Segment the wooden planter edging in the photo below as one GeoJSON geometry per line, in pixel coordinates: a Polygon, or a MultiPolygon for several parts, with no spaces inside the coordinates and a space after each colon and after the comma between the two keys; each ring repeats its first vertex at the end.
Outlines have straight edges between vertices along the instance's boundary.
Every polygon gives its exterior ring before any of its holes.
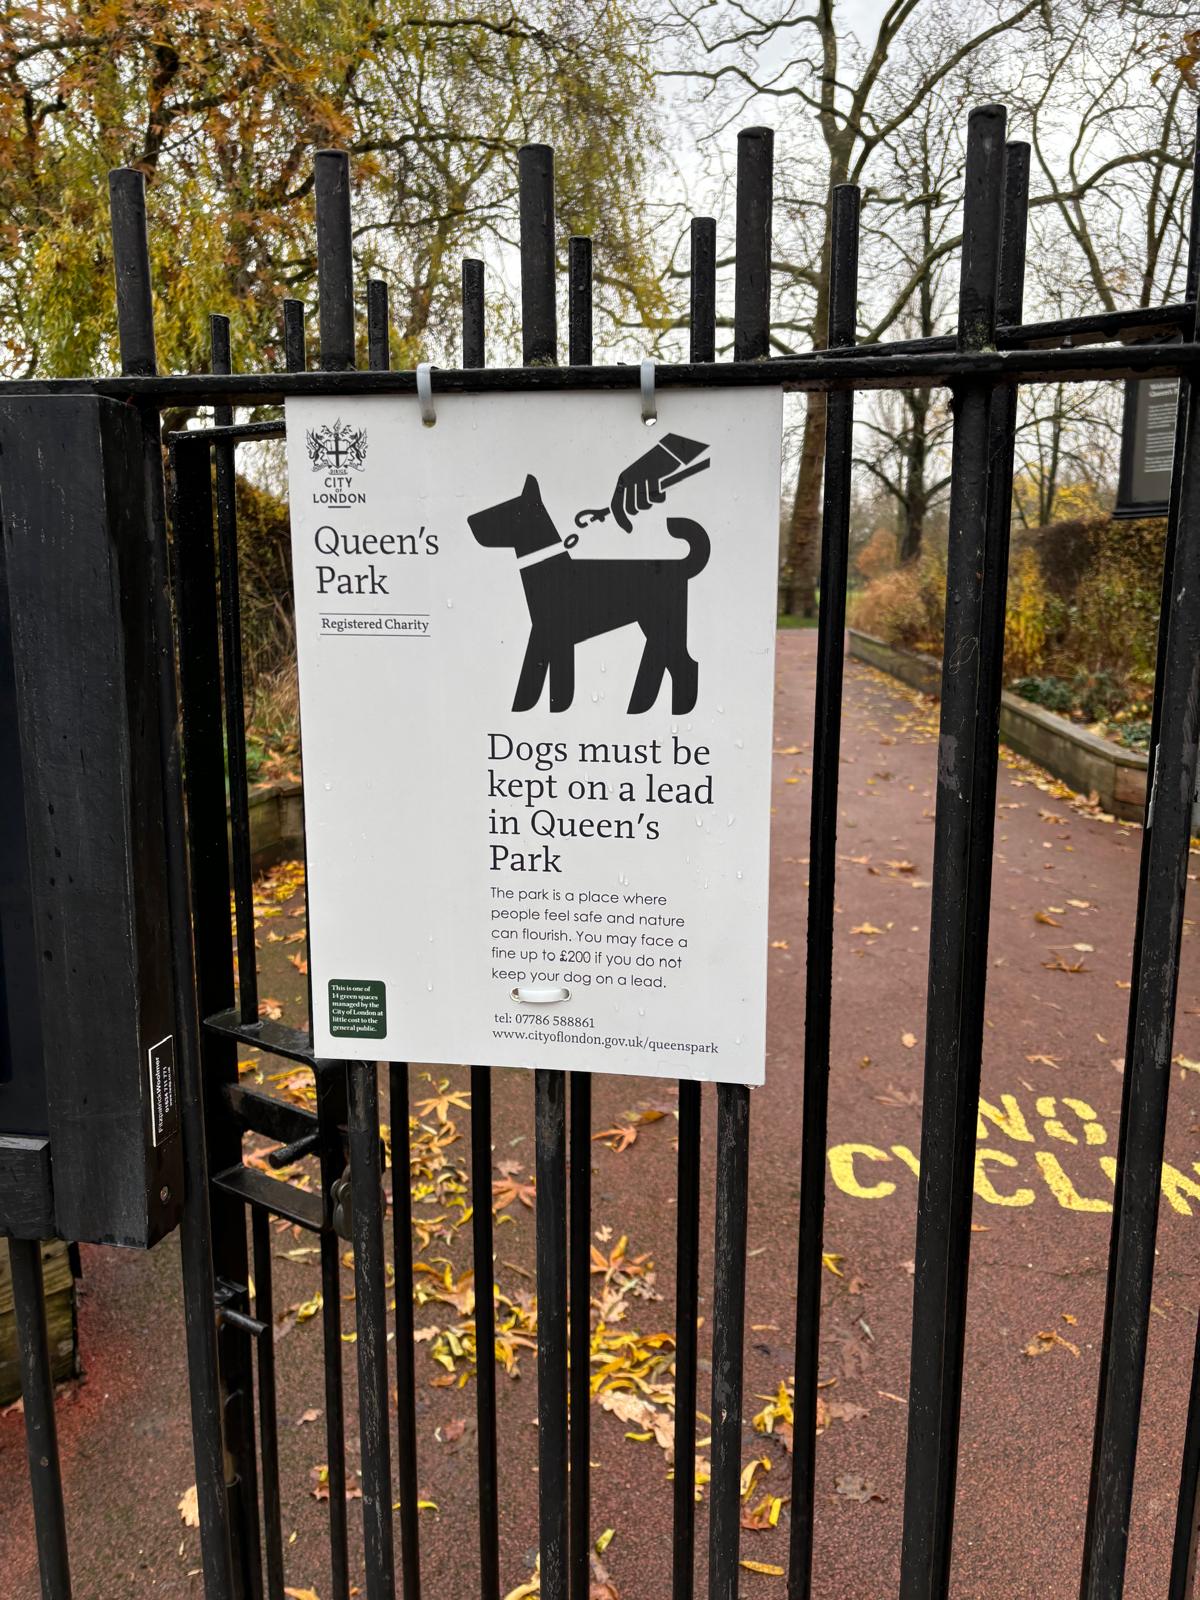
{"type": "Polygon", "coordinates": [[[296,779],[254,787],[249,794],[249,814],[252,866],[255,873],[262,872],[279,861],[302,853],[304,836],[303,821],[302,784],[296,779]]]}
{"type": "MultiPolygon", "coordinates": [[[[75,1285],[70,1266],[68,1247],[63,1241],[55,1240],[42,1244],[42,1255],[50,1358],[56,1382],[78,1375],[75,1285]]],[[[0,1407],[7,1405],[20,1396],[21,1386],[7,1240],[0,1238],[0,1407]]]]}
{"type": "MultiPolygon", "coordinates": [[[[1081,794],[1095,794],[1102,809],[1123,820],[1142,821],[1146,795],[1147,756],[1083,729],[1065,718],[1006,691],[1001,695],[1000,738],[1009,748],[1030,759],[1081,794]]],[[[848,630],[850,654],[925,693],[940,696],[942,663],[937,658],[889,644],[853,628],[848,630]]]]}

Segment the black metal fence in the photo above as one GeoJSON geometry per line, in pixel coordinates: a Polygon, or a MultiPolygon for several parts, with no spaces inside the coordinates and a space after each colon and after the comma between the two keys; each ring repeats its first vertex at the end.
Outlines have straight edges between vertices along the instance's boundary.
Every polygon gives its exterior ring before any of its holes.
{"type": "MultiPolygon", "coordinates": [[[[985,106],[971,115],[966,163],[958,335],[857,348],[858,191],[844,186],[833,195],[829,349],[787,359],[769,358],[772,133],[759,127],[739,136],[733,363],[716,363],[715,222],[692,222],[690,357],[656,371],[661,386],[776,384],[828,395],[813,781],[796,1323],[789,1600],[811,1594],[837,804],[851,486],[851,434],[857,389],[945,384],[954,403],[948,570],[900,1600],[942,1600],[949,1594],[975,1142],[981,1064],[1016,393],[1019,384],[1178,375],[1181,379],[1151,736],[1151,790],[1142,847],[1106,1316],[1082,1574],[1081,1600],[1115,1600],[1122,1592],[1149,1313],[1200,708],[1200,343],[1197,342],[1197,209],[1194,201],[1184,303],[1042,324],[1021,324],[1029,158],[1028,146],[1005,142],[1005,111],[985,106]]],[[[316,155],[319,337],[316,370],[306,370],[304,305],[285,302],[285,372],[231,375],[228,322],[212,318],[212,372],[158,375],[142,176],[126,169],[111,176],[122,377],[6,385],[10,392],[114,396],[136,407],[144,421],[144,486],[172,572],[156,613],[186,1183],[183,1266],[205,1592],[209,1600],[279,1600],[285,1581],[278,1474],[269,1219],[283,1218],[320,1243],[332,1600],[349,1600],[339,1229],[353,1238],[367,1600],[388,1600],[398,1591],[393,1502],[399,1503],[399,1593],[416,1600],[421,1580],[408,1183],[403,1166],[393,1189],[397,1430],[392,1437],[377,1068],[314,1058],[308,1036],[258,1016],[239,610],[235,453],[241,444],[282,435],[282,423],[234,424],[234,407],[276,405],[289,396],[413,392],[414,373],[389,371],[387,289],[380,281],[366,287],[368,371],[357,370],[348,158],[333,150],[316,155]],[[239,1042],[311,1068],[316,1078],[316,1112],[298,1109],[237,1081],[239,1042]],[[314,1154],[320,1163],[319,1195],[271,1179],[242,1161],[243,1138],[253,1132],[279,1142],[278,1166],[314,1154]],[[159,417],[166,408],[213,406],[213,425],[170,436],[165,500],[159,417]],[[225,748],[232,801],[232,850],[226,840],[225,748]]],[[[535,1090],[541,1592],[545,1600],[586,1600],[589,1585],[590,1081],[586,1074],[538,1071],[535,1090]]],[[[568,366],[559,367],[552,151],[533,145],[520,153],[522,367],[486,368],[483,264],[463,262],[462,368],[437,373],[439,391],[636,388],[637,367],[592,366],[591,242],[571,239],[568,366]]],[[[750,1091],[718,1085],[711,1414],[709,1600],[735,1600],[738,1568],[750,1091]]],[[[679,1087],[673,1600],[695,1593],[701,1085],[679,1087]]],[[[489,1067],[471,1067],[473,1244],[476,1299],[479,1594],[499,1600],[489,1067]]],[[[62,1600],[69,1592],[44,1340],[37,1340],[37,1284],[21,1247],[15,1250],[44,1594],[62,1600]]],[[[1200,1506],[1200,1344],[1184,1433],[1170,1600],[1187,1600],[1200,1506]]],[[[387,1064],[392,1106],[408,1107],[408,1065],[387,1064]]]]}

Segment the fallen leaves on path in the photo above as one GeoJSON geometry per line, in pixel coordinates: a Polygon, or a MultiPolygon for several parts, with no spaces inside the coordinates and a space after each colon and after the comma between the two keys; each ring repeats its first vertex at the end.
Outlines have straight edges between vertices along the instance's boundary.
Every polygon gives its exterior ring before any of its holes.
{"type": "Polygon", "coordinates": [[[740,1567],[748,1571],[763,1575],[781,1577],[785,1575],[785,1570],[782,1566],[745,1559],[739,1561],[740,1567]]]}
{"type": "Polygon", "coordinates": [[[741,1513],[740,1524],[742,1528],[752,1531],[766,1531],[777,1526],[783,1505],[790,1501],[790,1495],[776,1496],[766,1493],[753,1508],[744,1507],[741,1513]]]}
{"type": "Polygon", "coordinates": [[[740,1479],[740,1497],[744,1500],[749,1498],[753,1491],[755,1481],[759,1472],[770,1472],[772,1464],[770,1458],[766,1456],[761,1456],[753,1459],[743,1468],[740,1479]]]}
{"type": "Polygon", "coordinates": [[[451,1091],[449,1079],[442,1079],[435,1082],[430,1074],[424,1074],[425,1079],[436,1089],[433,1096],[415,1103],[417,1112],[425,1116],[434,1115],[439,1123],[446,1124],[450,1121],[449,1111],[453,1107],[470,1111],[470,1095],[463,1091],[451,1091]]]}
{"type": "Polygon", "coordinates": [[[886,1497],[876,1489],[870,1481],[855,1473],[838,1474],[835,1480],[835,1490],[837,1494],[859,1503],[866,1503],[872,1501],[884,1502],[886,1497]]]}
{"type": "Polygon", "coordinates": [[[780,1437],[788,1453],[792,1451],[794,1415],[793,1404],[794,1388],[782,1380],[774,1397],[759,1394],[757,1398],[766,1400],[768,1404],[752,1418],[752,1425],[758,1433],[780,1437]]]}
{"type": "Polygon", "coordinates": [[[1069,1351],[1074,1357],[1079,1358],[1080,1354],[1078,1346],[1066,1339],[1055,1329],[1039,1331],[1023,1350],[1025,1357],[1038,1357],[1046,1354],[1056,1346],[1061,1346],[1069,1351]]]}
{"type": "Polygon", "coordinates": [[[632,1125],[616,1125],[591,1135],[592,1142],[601,1142],[616,1153],[621,1153],[630,1147],[637,1139],[637,1129],[632,1125]]]}
{"type": "Polygon", "coordinates": [[[197,1529],[200,1525],[198,1506],[198,1493],[196,1485],[192,1485],[186,1491],[178,1503],[177,1509],[185,1526],[197,1529]]]}
{"type": "Polygon", "coordinates": [[[493,1196],[492,1206],[493,1212],[501,1212],[518,1200],[525,1208],[533,1209],[536,1190],[536,1181],[522,1182],[514,1175],[492,1182],[493,1196]]]}

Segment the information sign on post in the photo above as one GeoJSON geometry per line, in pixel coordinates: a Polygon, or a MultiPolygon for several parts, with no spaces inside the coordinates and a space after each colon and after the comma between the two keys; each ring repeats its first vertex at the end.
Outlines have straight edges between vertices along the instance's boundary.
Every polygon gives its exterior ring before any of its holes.
{"type": "Polygon", "coordinates": [[[781,432],[779,390],[665,391],[654,428],[630,392],[439,395],[432,427],[412,397],[289,400],[287,426],[305,790],[315,1047],[319,1056],[489,1063],[761,1083],[764,1059],[769,809],[781,432]]]}
{"type": "Polygon", "coordinates": [[[1166,515],[1169,504],[1179,392],[1178,378],[1127,381],[1125,388],[1119,480],[1114,516],[1128,518],[1166,515]]]}

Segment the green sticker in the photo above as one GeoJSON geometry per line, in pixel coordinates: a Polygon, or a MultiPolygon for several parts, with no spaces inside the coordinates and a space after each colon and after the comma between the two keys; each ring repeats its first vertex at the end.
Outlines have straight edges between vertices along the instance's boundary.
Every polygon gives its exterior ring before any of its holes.
{"type": "Polygon", "coordinates": [[[332,1037],[383,1039],[387,1032],[386,1005],[386,990],[384,981],[347,979],[330,979],[328,985],[329,1031],[332,1037]]]}

